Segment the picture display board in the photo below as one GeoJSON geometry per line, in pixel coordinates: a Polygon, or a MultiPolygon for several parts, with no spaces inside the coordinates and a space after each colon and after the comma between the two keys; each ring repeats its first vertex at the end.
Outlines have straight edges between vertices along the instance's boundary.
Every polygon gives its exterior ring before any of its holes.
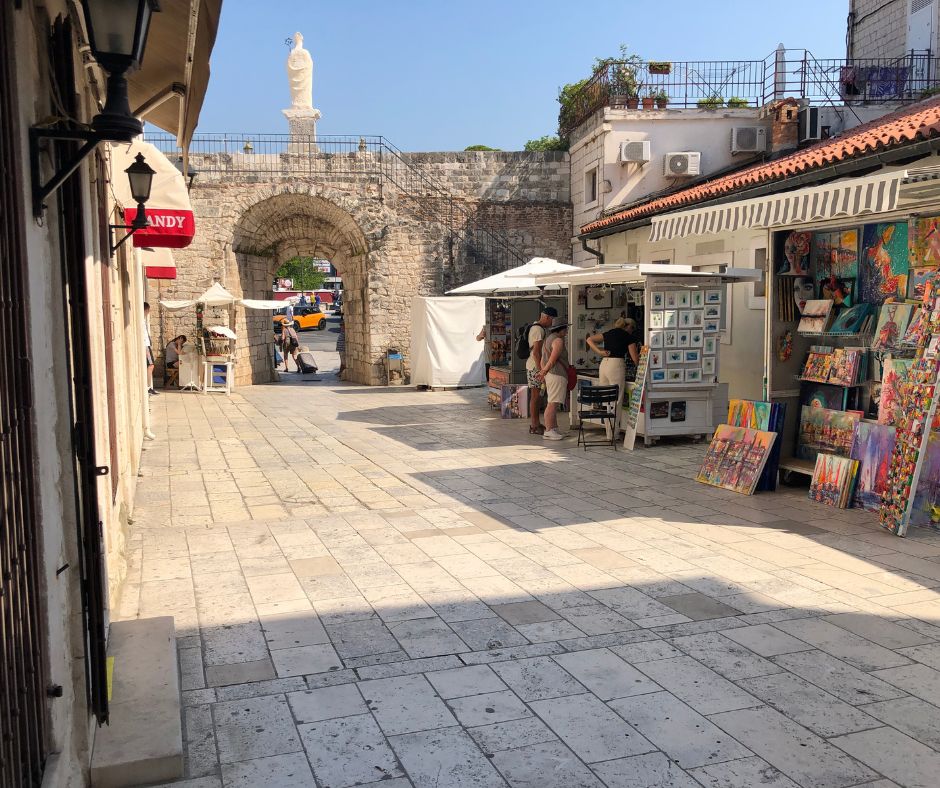
{"type": "Polygon", "coordinates": [[[630,451],[634,449],[638,421],[641,407],[644,398],[648,375],[650,350],[647,346],[643,346],[640,353],[639,362],[637,366],[636,386],[631,395],[630,402],[624,420],[625,429],[624,448],[630,451]]]}

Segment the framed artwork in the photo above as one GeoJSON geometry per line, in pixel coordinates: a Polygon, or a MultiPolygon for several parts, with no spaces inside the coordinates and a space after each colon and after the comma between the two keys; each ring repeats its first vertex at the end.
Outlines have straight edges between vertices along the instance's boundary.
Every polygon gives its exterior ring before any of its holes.
{"type": "Polygon", "coordinates": [[[678,347],[683,348],[690,346],[690,331],[677,331],[678,343],[678,347]]]}
{"type": "Polygon", "coordinates": [[[808,496],[810,500],[839,508],[848,508],[855,483],[859,464],[857,460],[825,453],[821,453],[817,456],[808,496]]]}
{"type": "Polygon", "coordinates": [[[678,318],[678,314],[676,310],[667,309],[664,313],[664,328],[677,328],[678,318]]]}
{"type": "Polygon", "coordinates": [[[691,292],[691,306],[694,308],[702,308],[704,305],[704,292],[701,290],[695,290],[691,292]]]}
{"type": "Polygon", "coordinates": [[[683,362],[683,351],[679,350],[672,351],[666,351],[667,362],[670,366],[684,363],[683,362]]]}
{"type": "Polygon", "coordinates": [[[656,309],[662,309],[665,304],[665,295],[663,291],[655,291],[651,293],[651,308],[656,309]]]}
{"type": "MultiPolygon", "coordinates": [[[[914,300],[923,301],[924,297],[924,289],[928,280],[937,274],[938,266],[934,265],[929,267],[911,268],[909,273],[907,297],[914,300]]],[[[937,232],[940,233],[940,228],[937,232]]]]}
{"type": "Polygon", "coordinates": [[[857,507],[870,511],[879,512],[882,493],[887,489],[889,472],[896,439],[896,429],[892,426],[877,424],[866,421],[860,421],[856,428],[849,457],[859,461],[859,473],[854,502],[857,507]]]}
{"type": "Polygon", "coordinates": [[[701,363],[701,351],[696,349],[697,350],[688,350],[684,351],[684,363],[701,363]]]}
{"type": "Polygon", "coordinates": [[[663,342],[665,348],[673,348],[678,346],[677,336],[677,332],[673,331],[663,331],[664,344],[663,342]]]}
{"type": "Polygon", "coordinates": [[[692,313],[692,321],[691,326],[700,328],[704,326],[704,312],[701,310],[693,310],[692,313]]]}
{"type": "Polygon", "coordinates": [[[649,354],[649,368],[663,368],[663,351],[659,350],[651,350],[649,354]]]}
{"type": "Polygon", "coordinates": [[[859,415],[837,410],[804,405],[801,409],[800,424],[796,455],[801,459],[814,460],[819,453],[827,453],[845,457],[849,454],[856,426],[860,419],[859,415]]]}
{"type": "Polygon", "coordinates": [[[749,495],[754,492],[777,436],[776,432],[762,431],[726,425],[720,425],[716,430],[696,478],[699,482],[749,495]]]}
{"type": "Polygon", "coordinates": [[[526,418],[529,416],[528,407],[528,387],[524,385],[505,384],[501,386],[501,400],[500,404],[501,418],[505,419],[526,418]]]}
{"type": "Polygon", "coordinates": [[[660,329],[664,327],[664,312],[656,310],[650,312],[650,327],[653,329],[660,329]]]}
{"type": "Polygon", "coordinates": [[[704,314],[705,319],[720,319],[721,313],[721,308],[720,304],[713,304],[705,306],[704,314]]]}
{"type": "Polygon", "coordinates": [[[716,359],[713,357],[702,358],[702,370],[704,375],[709,376],[713,376],[716,371],[716,359]]]}
{"type": "Polygon", "coordinates": [[[669,416],[671,422],[682,422],[686,421],[687,406],[687,402],[679,400],[669,403],[669,416]]]}
{"type": "Polygon", "coordinates": [[[858,301],[875,304],[882,304],[887,299],[892,297],[902,299],[906,297],[909,268],[908,256],[909,252],[908,226],[906,222],[867,224],[863,229],[863,264],[860,271],[858,301]]]}
{"type": "Polygon", "coordinates": [[[690,347],[697,348],[702,348],[704,343],[704,338],[703,333],[699,330],[693,329],[690,333],[690,347]]]}
{"type": "Polygon", "coordinates": [[[704,332],[710,334],[717,334],[720,330],[720,322],[717,320],[710,320],[706,319],[704,322],[703,329],[704,332]]]}
{"type": "Polygon", "coordinates": [[[703,338],[703,353],[706,355],[715,355],[717,348],[717,337],[706,337],[703,338]]]}
{"type": "Polygon", "coordinates": [[[649,412],[650,419],[667,418],[669,414],[669,402],[655,402],[650,403],[649,412]]]}
{"type": "Polygon", "coordinates": [[[692,311],[688,310],[683,310],[679,312],[679,328],[688,328],[692,326],[692,311]]]}
{"type": "Polygon", "coordinates": [[[912,268],[927,266],[940,266],[940,216],[920,216],[909,219],[909,261],[912,268]]]}
{"type": "Polygon", "coordinates": [[[693,369],[685,369],[684,379],[686,383],[695,382],[701,382],[702,378],[702,370],[698,368],[693,369]]]}
{"type": "Polygon", "coordinates": [[[651,381],[655,383],[658,382],[665,382],[666,378],[667,370],[663,369],[652,369],[650,375],[651,381]]]}
{"type": "Polygon", "coordinates": [[[683,290],[679,292],[677,301],[677,305],[681,308],[686,308],[690,306],[691,301],[690,296],[690,292],[687,290],[683,290]]]}
{"type": "Polygon", "coordinates": [[[586,289],[586,308],[590,310],[599,309],[611,309],[613,306],[613,289],[608,286],[588,286],[586,289]]]}
{"type": "Polygon", "coordinates": [[[717,304],[721,304],[722,300],[722,291],[719,289],[707,289],[705,292],[705,305],[717,304]]]}
{"type": "Polygon", "coordinates": [[[649,344],[652,349],[662,349],[664,344],[663,339],[664,332],[660,330],[651,330],[649,336],[649,344]]]}
{"type": "Polygon", "coordinates": [[[915,305],[903,303],[888,303],[881,306],[872,347],[877,351],[899,346],[906,331],[915,305]]]}
{"type": "Polygon", "coordinates": [[[777,271],[778,275],[802,276],[809,274],[809,266],[812,234],[808,232],[794,231],[786,236],[783,245],[783,258],[777,271]]]}
{"type": "Polygon", "coordinates": [[[682,369],[666,369],[666,382],[671,383],[680,383],[684,382],[684,373],[682,369]]]}
{"type": "Polygon", "coordinates": [[[847,389],[843,387],[821,383],[802,381],[800,385],[800,405],[815,408],[826,408],[832,410],[843,410],[847,404],[846,397],[847,389]]]}
{"type": "Polygon", "coordinates": [[[678,305],[678,301],[679,291],[667,291],[665,298],[667,308],[676,308],[678,305]]]}

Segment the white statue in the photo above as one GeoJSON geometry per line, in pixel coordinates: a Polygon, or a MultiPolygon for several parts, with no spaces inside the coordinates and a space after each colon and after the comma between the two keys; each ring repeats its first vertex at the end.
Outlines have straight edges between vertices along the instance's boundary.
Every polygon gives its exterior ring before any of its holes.
{"type": "Polygon", "coordinates": [[[303,35],[298,31],[294,37],[294,46],[289,55],[286,68],[289,80],[292,102],[292,108],[305,109],[313,107],[312,98],[313,63],[310,53],[303,48],[303,35]]]}

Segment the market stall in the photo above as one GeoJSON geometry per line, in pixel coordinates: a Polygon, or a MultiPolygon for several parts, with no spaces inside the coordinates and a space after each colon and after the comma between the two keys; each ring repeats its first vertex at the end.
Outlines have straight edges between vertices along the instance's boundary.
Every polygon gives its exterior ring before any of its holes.
{"type": "Polygon", "coordinates": [[[587,344],[587,337],[611,327],[618,316],[636,320],[638,336],[648,351],[638,367],[648,370],[642,381],[634,379],[637,370],[628,368],[624,386],[629,394],[642,387],[630,428],[622,417],[615,420],[632,444],[631,432],[642,435],[647,446],[665,435],[709,436],[727,412],[727,385],[718,382],[721,333],[727,301],[727,286],[732,282],[757,279],[761,273],[750,269],[729,269],[719,272],[702,271],[688,265],[634,264],[618,266],[602,265],[561,275],[536,277],[536,283],[568,284],[568,312],[572,326],[569,332],[569,355],[579,372],[579,385],[596,385],[600,360],[587,344]]]}

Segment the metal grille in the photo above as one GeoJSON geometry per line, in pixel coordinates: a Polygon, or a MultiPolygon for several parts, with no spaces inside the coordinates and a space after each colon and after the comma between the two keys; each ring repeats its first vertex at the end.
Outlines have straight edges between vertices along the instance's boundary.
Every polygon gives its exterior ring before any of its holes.
{"type": "Polygon", "coordinates": [[[43,639],[41,605],[38,589],[40,572],[38,534],[34,490],[35,457],[31,439],[32,408],[29,363],[24,354],[29,345],[26,315],[26,254],[22,234],[24,211],[22,201],[23,188],[17,148],[16,105],[12,67],[13,50],[11,3],[0,3],[0,212],[0,784],[5,788],[40,785],[46,753],[43,639]]]}

